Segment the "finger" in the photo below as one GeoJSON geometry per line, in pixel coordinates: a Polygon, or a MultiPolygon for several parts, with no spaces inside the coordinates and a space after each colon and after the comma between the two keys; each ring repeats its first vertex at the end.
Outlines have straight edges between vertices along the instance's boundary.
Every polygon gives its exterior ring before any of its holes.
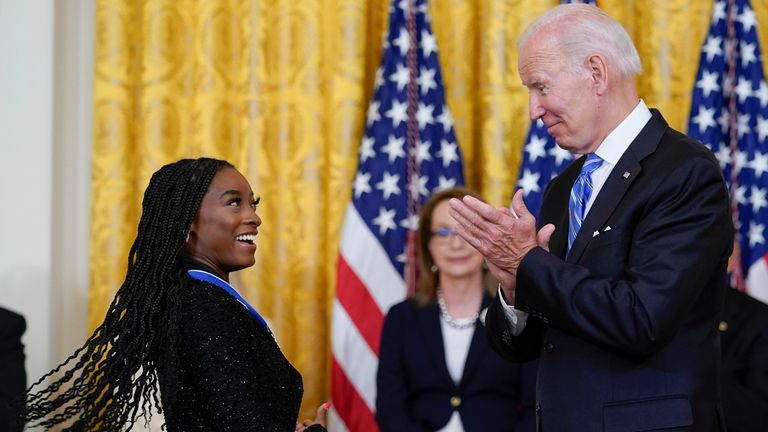
{"type": "Polygon", "coordinates": [[[551,224],[547,224],[538,231],[537,236],[537,242],[539,246],[549,252],[549,243],[551,236],[555,230],[555,225],[551,224]]]}
{"type": "Polygon", "coordinates": [[[465,204],[473,210],[475,214],[479,216],[484,220],[492,224],[497,225],[503,223],[505,218],[509,213],[500,212],[497,208],[474,197],[467,194],[462,200],[465,204]]]}
{"type": "Polygon", "coordinates": [[[528,210],[524,202],[524,193],[523,189],[518,189],[515,193],[512,200],[511,205],[513,212],[518,215],[519,218],[533,217],[531,213],[528,210]]]}

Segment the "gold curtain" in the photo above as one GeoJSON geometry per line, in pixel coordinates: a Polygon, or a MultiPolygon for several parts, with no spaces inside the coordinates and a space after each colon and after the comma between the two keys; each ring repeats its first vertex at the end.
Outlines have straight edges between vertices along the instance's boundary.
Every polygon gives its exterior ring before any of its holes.
{"type": "MultiPolygon", "coordinates": [[[[96,7],[91,256],[90,329],[96,328],[124,276],[126,255],[135,234],[143,190],[151,174],[163,164],[184,157],[210,156],[226,159],[238,166],[262,200],[259,211],[264,223],[259,233],[256,265],[235,275],[234,283],[244,295],[269,320],[287,357],[303,374],[306,389],[301,417],[313,416],[314,408],[329,397],[329,332],[340,226],[349,197],[358,149],[388,17],[389,0],[99,0],[96,7]]],[[[494,204],[507,203],[512,194],[528,125],[527,98],[516,71],[516,37],[533,18],[559,1],[553,0],[432,0],[429,7],[444,75],[447,102],[453,112],[457,137],[463,151],[468,182],[494,204]]],[[[645,70],[637,82],[642,96],[649,105],[660,109],[673,127],[685,130],[701,45],[708,29],[713,2],[702,0],[603,0],[598,4],[625,26],[638,46],[645,70]]],[[[768,49],[768,4],[753,0],[762,50],[768,49]]]]}

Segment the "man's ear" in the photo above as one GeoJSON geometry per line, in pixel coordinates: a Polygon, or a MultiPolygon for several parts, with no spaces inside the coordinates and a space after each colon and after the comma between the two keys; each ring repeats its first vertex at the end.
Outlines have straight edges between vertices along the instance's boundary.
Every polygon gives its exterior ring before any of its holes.
{"type": "Polygon", "coordinates": [[[586,61],[586,65],[591,75],[592,80],[598,95],[602,95],[606,90],[608,86],[608,69],[606,60],[601,54],[591,54],[586,61]]]}

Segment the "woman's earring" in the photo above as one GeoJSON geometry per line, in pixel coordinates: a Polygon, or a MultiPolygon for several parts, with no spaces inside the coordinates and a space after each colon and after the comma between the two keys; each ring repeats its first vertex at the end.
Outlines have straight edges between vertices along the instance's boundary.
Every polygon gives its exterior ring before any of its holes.
{"type": "Polygon", "coordinates": [[[488,265],[486,260],[483,260],[482,265],[483,270],[488,270],[488,265]]]}
{"type": "Polygon", "coordinates": [[[190,232],[189,230],[186,236],[185,243],[188,243],[189,241],[190,236],[190,232]]]}
{"type": "Polygon", "coordinates": [[[430,269],[432,273],[436,273],[438,272],[438,268],[437,266],[433,264],[430,268],[430,269]]]}

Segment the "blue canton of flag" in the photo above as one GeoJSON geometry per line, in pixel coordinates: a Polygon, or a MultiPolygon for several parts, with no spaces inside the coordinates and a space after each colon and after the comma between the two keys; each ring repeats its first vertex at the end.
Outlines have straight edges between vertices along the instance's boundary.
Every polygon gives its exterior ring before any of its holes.
{"type": "Polygon", "coordinates": [[[700,64],[692,97],[691,116],[688,128],[689,135],[703,142],[717,157],[731,193],[733,207],[738,213],[736,224],[741,254],[741,273],[746,283],[746,291],[768,303],[768,272],[766,265],[766,249],[765,228],[768,223],[768,203],[766,196],[768,181],[768,87],[764,78],[760,47],[758,42],[756,17],[748,0],[735,0],[730,14],[726,1],[717,1],[714,6],[710,30],[702,49],[700,64]],[[729,22],[732,26],[732,38],[728,35],[729,22]]]}
{"type": "MultiPolygon", "coordinates": [[[[546,184],[571,162],[573,158],[572,154],[556,145],[554,138],[548,133],[542,119],[532,122],[525,142],[523,158],[518,176],[517,189],[523,189],[525,205],[533,215],[538,216],[546,184]]],[[[595,5],[595,1],[564,0],[561,4],[574,3],[585,3],[595,5]]]]}
{"type": "MultiPolygon", "coordinates": [[[[375,92],[368,109],[366,131],[361,144],[358,169],[353,185],[353,203],[362,217],[381,242],[398,271],[403,274],[406,229],[416,229],[418,215],[408,215],[406,183],[407,172],[406,139],[408,68],[406,62],[409,40],[404,12],[408,1],[402,0],[392,12],[381,65],[376,75],[375,92]]],[[[419,101],[416,116],[419,132],[416,156],[420,164],[420,176],[412,181],[410,187],[417,191],[422,201],[434,191],[464,183],[461,155],[453,129],[453,120],[445,101],[441,74],[438,61],[436,42],[430,27],[426,0],[417,0],[416,5],[416,29],[420,42],[417,52],[419,101]]]]}

